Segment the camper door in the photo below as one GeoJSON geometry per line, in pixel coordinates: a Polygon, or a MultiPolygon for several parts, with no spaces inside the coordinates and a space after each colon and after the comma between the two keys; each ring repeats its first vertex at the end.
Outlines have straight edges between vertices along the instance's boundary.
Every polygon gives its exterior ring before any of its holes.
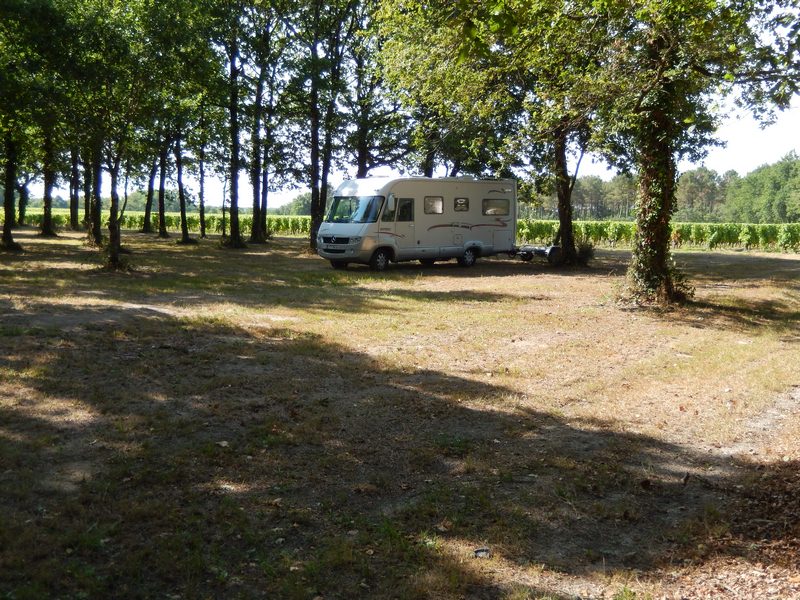
{"type": "Polygon", "coordinates": [[[395,229],[398,259],[402,260],[410,258],[416,253],[417,241],[415,222],[414,198],[405,198],[401,197],[397,199],[397,205],[395,229]]]}

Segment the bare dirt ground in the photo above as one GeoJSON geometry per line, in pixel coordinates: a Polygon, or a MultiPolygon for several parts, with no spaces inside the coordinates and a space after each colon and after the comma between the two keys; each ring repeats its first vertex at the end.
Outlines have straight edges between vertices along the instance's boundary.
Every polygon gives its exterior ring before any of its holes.
{"type": "Polygon", "coordinates": [[[221,249],[211,240],[189,248],[135,234],[126,237],[135,271],[122,274],[98,270],[99,257],[76,233],[45,241],[25,230],[18,235],[27,252],[0,256],[0,591],[4,597],[527,598],[800,598],[800,256],[773,254],[678,252],[676,258],[698,288],[692,303],[667,311],[636,309],[616,302],[628,257],[623,250],[599,250],[591,268],[569,272],[503,259],[481,260],[476,267],[399,265],[382,275],[357,267],[338,272],[305,250],[303,240],[281,239],[240,252],[221,249]]]}

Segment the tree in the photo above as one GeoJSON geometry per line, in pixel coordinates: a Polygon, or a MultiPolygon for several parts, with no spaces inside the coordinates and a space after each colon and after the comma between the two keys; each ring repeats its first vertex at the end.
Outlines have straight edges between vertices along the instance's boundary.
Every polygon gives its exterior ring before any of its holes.
{"type": "Polygon", "coordinates": [[[73,34],[67,25],[55,29],[50,23],[65,23],[66,16],[60,3],[43,1],[29,4],[21,15],[25,25],[19,28],[31,37],[23,42],[37,58],[31,65],[34,69],[31,82],[32,105],[30,109],[31,120],[36,129],[44,188],[43,201],[44,209],[40,235],[51,237],[57,236],[52,219],[53,189],[57,183],[58,172],[62,170],[60,161],[62,150],[67,144],[64,138],[69,101],[71,65],[69,59],[71,52],[69,44],[73,34]]]}
{"type": "Polygon", "coordinates": [[[606,184],[606,202],[611,215],[620,219],[628,219],[632,217],[635,203],[637,183],[636,178],[629,174],[617,174],[611,181],[606,184]]]}
{"type": "Polygon", "coordinates": [[[410,147],[404,151],[406,166],[430,177],[438,169],[445,168],[448,175],[467,173],[478,175],[498,174],[503,168],[499,150],[507,131],[504,118],[509,114],[505,100],[498,102],[500,95],[495,93],[485,65],[489,63],[477,57],[475,61],[459,60],[460,46],[466,42],[458,29],[447,22],[448,7],[443,3],[426,3],[424,11],[419,2],[383,2],[377,16],[377,32],[381,71],[390,90],[390,94],[401,102],[411,119],[410,147]]]}
{"type": "Polygon", "coordinates": [[[8,2],[3,8],[0,24],[0,63],[3,67],[0,71],[0,136],[2,143],[0,154],[2,158],[4,198],[4,213],[2,237],[0,241],[0,250],[20,251],[22,247],[13,240],[12,229],[16,223],[15,196],[18,170],[25,129],[31,125],[31,116],[30,111],[33,105],[33,81],[38,63],[38,56],[34,48],[30,47],[30,35],[31,19],[27,16],[31,7],[22,2],[8,2]]]}
{"type": "Polygon", "coordinates": [[[287,54],[289,46],[289,37],[286,23],[291,17],[287,4],[282,2],[265,2],[254,0],[247,7],[245,13],[245,40],[248,56],[248,68],[252,71],[255,84],[249,109],[251,119],[250,134],[250,176],[253,198],[250,243],[265,243],[267,234],[266,214],[270,175],[275,166],[277,142],[276,130],[281,120],[279,99],[286,85],[287,54]]]}
{"type": "Polygon", "coordinates": [[[607,15],[609,38],[605,72],[615,101],[597,106],[608,158],[623,168],[634,167],[638,171],[637,230],[629,273],[629,286],[632,296],[641,300],[667,302],[682,299],[691,291],[673,265],[670,256],[670,221],[675,208],[677,161],[684,157],[698,161],[712,142],[717,120],[710,103],[713,92],[733,92],[737,83],[744,91],[742,101],[758,111],[769,105],[786,106],[798,87],[798,36],[800,24],[794,2],[733,4],[722,1],[689,0],[681,2],[650,0],[633,5],[617,0],[593,2],[592,8],[607,15]]]}
{"type": "Polygon", "coordinates": [[[800,160],[795,153],[790,153],[775,164],[762,166],[743,177],[732,179],[727,186],[727,199],[721,210],[721,217],[729,221],[771,223],[796,222],[800,219],[800,160]]]}
{"type": "Polygon", "coordinates": [[[676,195],[676,209],[675,218],[680,221],[697,222],[712,220],[719,205],[723,199],[721,192],[721,179],[717,173],[704,167],[700,167],[681,174],[677,182],[676,195]]]}
{"type": "Polygon", "coordinates": [[[357,25],[354,15],[358,3],[354,0],[310,0],[301,4],[290,26],[294,53],[292,57],[294,65],[292,80],[287,91],[287,99],[293,106],[293,117],[297,131],[304,137],[307,153],[301,159],[311,195],[311,223],[310,246],[316,249],[316,235],[324,217],[325,205],[324,191],[327,187],[335,152],[335,139],[342,126],[340,105],[345,85],[345,54],[354,37],[357,25]]]}
{"type": "Polygon", "coordinates": [[[374,1],[362,2],[357,8],[355,16],[358,30],[348,50],[348,61],[347,76],[350,82],[348,93],[344,95],[343,102],[348,114],[344,143],[346,152],[355,164],[356,178],[367,177],[371,170],[384,166],[395,166],[405,160],[411,152],[412,126],[410,116],[402,107],[400,101],[390,93],[377,61],[383,42],[375,23],[374,15],[378,3],[374,1]]]}
{"type": "Polygon", "coordinates": [[[577,179],[572,194],[572,200],[576,213],[581,217],[585,219],[601,219],[607,217],[607,209],[605,203],[605,184],[601,178],[596,176],[589,176],[577,179]]]}
{"type": "Polygon", "coordinates": [[[224,0],[210,3],[210,23],[209,32],[220,57],[226,66],[225,103],[227,114],[228,172],[227,176],[230,196],[229,210],[230,218],[230,237],[224,241],[226,246],[233,248],[242,248],[246,246],[241,235],[239,216],[239,194],[238,177],[242,168],[241,137],[241,128],[243,63],[242,58],[244,0],[224,0]]]}
{"type": "MultiPolygon", "coordinates": [[[[186,216],[186,191],[183,183],[184,171],[187,160],[184,147],[187,143],[191,146],[207,132],[204,120],[209,112],[206,108],[210,97],[219,102],[221,98],[221,64],[208,44],[207,35],[212,24],[205,4],[181,0],[167,4],[157,3],[145,5],[145,31],[152,46],[159,50],[150,57],[153,71],[172,73],[169,80],[153,90],[150,98],[152,114],[157,125],[159,149],[159,168],[167,163],[170,150],[174,158],[181,217],[181,243],[191,243],[186,216]],[[199,137],[189,132],[197,128],[204,130],[199,137]]],[[[159,202],[159,235],[166,236],[166,229],[163,225],[162,202],[159,202]]],[[[155,175],[151,169],[151,182],[155,175]]],[[[163,187],[164,177],[159,179],[163,187]]],[[[159,199],[164,195],[160,190],[159,199]]]]}

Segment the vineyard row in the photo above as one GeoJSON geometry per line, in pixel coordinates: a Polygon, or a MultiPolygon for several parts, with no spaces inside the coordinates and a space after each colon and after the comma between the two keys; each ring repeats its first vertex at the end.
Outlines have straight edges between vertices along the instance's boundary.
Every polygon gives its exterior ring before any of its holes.
{"type": "MultiPolygon", "coordinates": [[[[800,251],[800,223],[770,224],[724,223],[672,223],[672,246],[702,247],[711,249],[719,247],[792,251],[800,251]]],[[[635,234],[636,223],[621,221],[577,221],[573,226],[577,244],[590,243],[596,246],[626,246],[631,244],[635,234]]],[[[548,244],[554,239],[559,222],[551,220],[520,220],[517,224],[517,238],[521,243],[548,244]]],[[[310,231],[310,216],[283,216],[268,216],[268,228],[275,235],[308,235],[310,231]]],[[[144,213],[132,213],[124,216],[121,224],[123,229],[142,230],[144,222],[144,213]]],[[[223,233],[223,219],[221,215],[211,215],[206,217],[207,232],[223,233]]],[[[166,214],[167,230],[180,231],[180,217],[176,214],[166,214]]],[[[54,211],[53,218],[56,227],[64,228],[69,224],[68,215],[54,211]]],[[[249,234],[252,224],[252,217],[243,214],[239,219],[243,236],[249,234]]],[[[198,232],[200,228],[199,215],[193,214],[186,217],[189,231],[198,232]]],[[[41,222],[41,212],[31,212],[26,217],[27,224],[38,226],[41,222]]],[[[154,230],[158,228],[157,217],[153,217],[154,230]]]]}

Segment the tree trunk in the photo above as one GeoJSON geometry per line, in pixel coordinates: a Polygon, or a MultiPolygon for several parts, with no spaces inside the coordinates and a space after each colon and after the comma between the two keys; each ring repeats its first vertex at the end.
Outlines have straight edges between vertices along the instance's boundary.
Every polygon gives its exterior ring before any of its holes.
{"type": "Polygon", "coordinates": [[[268,214],[269,174],[271,163],[271,155],[274,145],[274,131],[273,127],[275,114],[275,82],[277,78],[277,66],[273,65],[270,81],[272,82],[269,88],[269,99],[266,117],[264,144],[262,150],[262,158],[263,162],[261,171],[262,175],[261,186],[261,208],[260,212],[261,220],[261,228],[264,233],[265,238],[269,238],[271,234],[268,225],[268,214]]]}
{"type": "Polygon", "coordinates": [[[28,185],[29,178],[25,178],[27,179],[22,183],[17,182],[16,187],[18,194],[18,211],[16,225],[20,226],[24,226],[26,221],[26,210],[30,199],[30,195],[28,185]]]}
{"type": "Polygon", "coordinates": [[[12,229],[15,219],[15,204],[14,206],[16,180],[17,156],[18,148],[10,133],[6,133],[4,140],[4,156],[5,160],[4,171],[4,216],[2,238],[2,243],[0,246],[4,250],[9,250],[18,251],[23,248],[13,240],[12,229]]]}
{"type": "Polygon", "coordinates": [[[370,158],[369,135],[371,124],[367,108],[370,104],[366,101],[365,82],[366,74],[364,53],[358,52],[354,58],[354,63],[357,111],[355,117],[355,137],[356,165],[357,169],[356,178],[368,177],[370,158]]]}
{"type": "Polygon", "coordinates": [[[54,227],[52,217],[52,191],[54,187],[56,176],[54,168],[54,162],[55,154],[52,135],[52,131],[45,131],[43,146],[43,162],[42,166],[44,183],[43,206],[43,218],[41,224],[40,234],[44,237],[57,237],[54,227]]]}
{"type": "Polygon", "coordinates": [[[453,165],[449,172],[448,177],[457,177],[461,170],[461,160],[457,158],[453,160],[453,165]]]}
{"type": "Polygon", "coordinates": [[[200,231],[200,237],[204,239],[207,237],[206,232],[205,207],[205,144],[202,144],[199,151],[199,175],[200,179],[199,184],[199,209],[200,231]]]}
{"type": "Polygon", "coordinates": [[[181,238],[180,243],[185,244],[190,244],[196,241],[189,237],[189,233],[186,212],[186,197],[183,182],[183,167],[181,139],[179,134],[175,140],[174,153],[176,164],[178,190],[180,210],[181,232],[181,238]]]}
{"type": "Polygon", "coordinates": [[[159,171],[158,212],[158,229],[159,227],[158,237],[165,238],[169,237],[166,224],[165,207],[166,180],[167,170],[167,160],[169,149],[169,143],[165,143],[159,154],[159,171]]]}
{"type": "Polygon", "coordinates": [[[269,181],[268,164],[265,152],[265,163],[262,172],[261,207],[260,213],[261,221],[261,228],[264,233],[265,239],[270,237],[271,234],[268,225],[268,216],[267,212],[268,206],[268,193],[269,181]]]}
{"type": "Polygon", "coordinates": [[[84,154],[82,163],[83,169],[83,185],[84,207],[83,225],[86,229],[91,225],[92,188],[92,183],[93,179],[91,162],[88,157],[89,153],[84,150],[84,154]]]}
{"type": "Polygon", "coordinates": [[[110,165],[110,207],[108,225],[109,234],[108,257],[107,266],[111,269],[119,269],[123,266],[120,258],[121,244],[121,236],[119,218],[119,202],[118,185],[120,162],[119,156],[110,165]]]}
{"type": "Polygon", "coordinates": [[[266,66],[261,65],[257,82],[253,107],[251,171],[250,171],[253,199],[252,227],[249,242],[261,244],[266,243],[265,231],[262,227],[261,210],[261,188],[262,154],[263,148],[261,131],[263,110],[263,95],[266,70],[266,66]]]}
{"type": "Polygon", "coordinates": [[[240,169],[239,84],[240,68],[238,64],[239,56],[238,40],[233,36],[229,45],[229,104],[228,108],[229,112],[230,171],[230,239],[227,244],[233,248],[242,248],[246,246],[241,237],[239,218],[238,195],[238,178],[240,169]]]}
{"type": "Polygon", "coordinates": [[[80,192],[79,150],[73,146],[70,151],[71,166],[69,192],[70,198],[69,202],[70,212],[70,229],[77,232],[80,228],[79,214],[80,192]]]}
{"type": "Polygon", "coordinates": [[[321,80],[319,70],[320,66],[319,52],[320,4],[317,0],[314,4],[313,30],[314,36],[310,47],[312,71],[310,79],[309,102],[310,137],[310,174],[311,178],[310,185],[311,198],[310,205],[311,220],[310,241],[311,250],[317,250],[317,233],[322,223],[324,216],[324,205],[321,201],[320,178],[320,136],[321,118],[319,105],[321,80]]]}
{"type": "MultiPolygon", "coordinates": [[[[335,100],[332,98],[329,102],[326,111],[324,136],[320,183],[320,202],[321,214],[320,225],[324,217],[328,196],[328,184],[330,171],[332,163],[333,147],[333,143],[335,100]]],[[[313,234],[316,239],[316,231],[313,234]]]]}
{"type": "Polygon", "coordinates": [[[634,240],[632,260],[628,272],[629,282],[634,295],[648,301],[670,302],[677,299],[670,266],[670,218],[674,209],[675,163],[671,146],[659,134],[659,130],[654,124],[651,128],[651,135],[641,150],[637,196],[636,232],[634,240]]]}
{"type": "Polygon", "coordinates": [[[90,235],[93,242],[98,247],[102,245],[102,233],[101,226],[102,204],[101,192],[102,186],[102,164],[101,160],[102,146],[102,142],[97,141],[92,150],[92,190],[91,213],[91,224],[90,235]]]}
{"type": "Polygon", "coordinates": [[[426,144],[424,150],[425,153],[423,158],[423,162],[421,166],[421,169],[425,177],[432,177],[434,173],[436,153],[433,135],[429,133],[425,137],[426,144]]]}
{"type": "MultiPolygon", "coordinates": [[[[660,81],[660,94],[653,94],[657,99],[644,108],[637,139],[639,176],[637,195],[636,220],[637,227],[633,244],[632,259],[628,271],[629,290],[635,298],[650,302],[654,301],[666,303],[684,299],[693,292],[678,275],[680,284],[676,286],[676,272],[671,264],[670,247],[671,234],[670,220],[675,208],[676,166],[672,141],[675,137],[672,115],[674,105],[677,101],[674,83],[667,79],[660,81]]],[[[659,38],[652,42],[650,51],[655,59],[660,59],[667,42],[659,38]]]]}
{"type": "Polygon", "coordinates": [[[556,133],[554,144],[554,168],[558,205],[559,229],[556,238],[560,243],[562,260],[566,264],[575,264],[577,257],[573,229],[572,202],[571,203],[572,184],[568,169],[567,156],[567,132],[563,130],[556,133]]]}
{"type": "Polygon", "coordinates": [[[144,219],[142,226],[141,233],[149,234],[153,234],[152,215],[152,207],[155,194],[155,180],[158,172],[159,162],[158,160],[153,160],[149,174],[144,219]]]}

